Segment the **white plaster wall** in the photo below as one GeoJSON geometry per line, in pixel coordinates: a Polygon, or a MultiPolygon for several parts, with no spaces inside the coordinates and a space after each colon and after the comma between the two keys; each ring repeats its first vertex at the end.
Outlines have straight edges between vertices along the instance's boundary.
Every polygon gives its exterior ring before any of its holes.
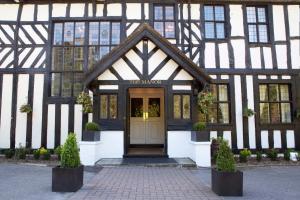
{"type": "Polygon", "coordinates": [[[215,51],[215,43],[205,43],[205,68],[216,68],[215,51]]]}
{"type": "Polygon", "coordinates": [[[99,152],[100,157],[103,158],[122,158],[124,153],[124,132],[122,131],[101,131],[101,136],[100,140],[102,141],[101,148],[101,149],[99,152]]]}
{"type": "Polygon", "coordinates": [[[164,67],[160,69],[152,79],[153,80],[168,80],[169,78],[176,69],[177,69],[178,65],[176,62],[171,59],[172,60],[170,60],[163,66],[164,67]]]}
{"type": "Polygon", "coordinates": [[[268,149],[269,147],[269,146],[268,131],[264,130],[265,131],[261,131],[261,145],[263,149],[268,149]]]}
{"type": "Polygon", "coordinates": [[[21,17],[21,21],[34,21],[34,4],[27,4],[23,5],[23,7],[21,17]]]}
{"type": "Polygon", "coordinates": [[[118,80],[116,76],[110,72],[111,71],[107,69],[107,70],[102,73],[97,79],[100,80],[118,80]]]}
{"type": "Polygon", "coordinates": [[[231,40],[232,48],[233,46],[234,58],[234,62],[235,68],[246,68],[245,59],[245,40],[237,39],[239,40],[231,40]]]}
{"type": "Polygon", "coordinates": [[[193,77],[187,72],[183,69],[180,70],[180,71],[174,79],[175,80],[193,80],[193,77]]]}
{"type": "Polygon", "coordinates": [[[232,4],[229,6],[230,10],[230,16],[231,32],[231,36],[244,36],[243,16],[243,14],[242,5],[232,5],[232,4]]]}
{"type": "Polygon", "coordinates": [[[300,40],[290,40],[291,48],[290,46],[291,52],[291,58],[292,68],[295,69],[300,69],[300,40]]]}
{"type": "Polygon", "coordinates": [[[0,10],[1,16],[1,20],[6,21],[15,21],[17,20],[19,5],[17,4],[0,4],[0,10]]]}
{"type": "Polygon", "coordinates": [[[21,113],[20,111],[20,107],[28,103],[28,95],[29,79],[29,75],[27,74],[22,74],[18,75],[18,85],[17,94],[18,94],[17,98],[16,117],[16,122],[15,141],[15,147],[18,148],[20,143],[24,148],[26,145],[26,137],[27,117],[27,113],[21,113]]]}
{"type": "Polygon", "coordinates": [[[168,147],[167,145],[168,151],[167,150],[169,157],[180,158],[189,157],[192,151],[190,143],[189,143],[191,139],[190,131],[169,131],[167,132],[168,136],[168,147]]]}
{"type": "Polygon", "coordinates": [[[89,17],[93,17],[93,5],[94,4],[90,3],[88,5],[88,15],[89,17]]]}
{"type": "Polygon", "coordinates": [[[122,5],[119,3],[109,3],[111,4],[107,4],[107,16],[122,16],[122,5]]]}
{"type": "Polygon", "coordinates": [[[228,141],[228,145],[229,145],[231,149],[232,147],[232,140],[231,131],[223,131],[223,139],[227,141],[228,141]]]}
{"type": "Polygon", "coordinates": [[[220,64],[220,68],[228,68],[230,67],[229,64],[228,47],[228,44],[226,43],[221,43],[217,46],[219,46],[219,52],[220,64]]]}
{"type": "Polygon", "coordinates": [[[66,12],[67,4],[53,4],[52,9],[52,17],[64,17],[66,16],[66,12]]]}
{"type": "MultiPolygon", "coordinates": [[[[256,136],[255,129],[255,115],[248,117],[248,127],[249,145],[250,149],[255,149],[256,147],[256,139],[255,134],[256,136]]],[[[255,111],[254,106],[254,101],[253,84],[253,76],[249,75],[247,75],[246,78],[247,95],[248,105],[247,103],[248,108],[249,108],[255,111]]]]}
{"type": "Polygon", "coordinates": [[[55,104],[49,104],[48,107],[48,111],[47,128],[47,148],[53,149],[55,145],[55,114],[55,104]]]}
{"type": "Polygon", "coordinates": [[[48,21],[49,19],[49,6],[47,5],[38,5],[37,18],[38,21],[48,21]]]}
{"type": "Polygon", "coordinates": [[[118,90],[119,86],[118,88],[118,85],[100,85],[99,88],[101,90],[118,90]]]}
{"type": "Polygon", "coordinates": [[[187,21],[188,17],[188,4],[183,4],[183,19],[186,19],[187,21]]]}
{"type": "Polygon", "coordinates": [[[289,22],[290,36],[294,37],[295,36],[299,36],[300,34],[300,9],[299,5],[288,5],[288,14],[289,22]]]}
{"type": "Polygon", "coordinates": [[[275,41],[281,41],[286,40],[285,22],[284,15],[283,5],[274,5],[272,6],[273,12],[273,17],[274,37],[275,41]]]}
{"type": "Polygon", "coordinates": [[[286,134],[287,148],[295,148],[295,139],[294,130],[287,130],[286,134]]]}
{"type": "Polygon", "coordinates": [[[141,4],[139,3],[127,3],[126,6],[127,8],[126,13],[127,19],[141,19],[141,4]]]}
{"type": "Polygon", "coordinates": [[[134,23],[129,27],[131,28],[127,29],[127,33],[126,31],[127,36],[130,36],[134,31],[140,24],[141,23],[134,23]]]}
{"type": "MultiPolygon", "coordinates": [[[[8,67],[8,66],[14,59],[14,52],[13,50],[5,60],[4,60],[2,64],[0,64],[0,68],[4,68],[8,67]]],[[[3,58],[3,56],[11,50],[11,48],[4,48],[4,50],[0,53],[0,57],[3,58]]]]}
{"type": "MultiPolygon", "coordinates": [[[[191,29],[193,33],[194,32],[200,40],[201,39],[202,39],[200,28],[200,24],[198,23],[194,24],[193,22],[191,25],[191,29]]],[[[199,42],[195,36],[193,34],[192,37],[192,43],[195,44],[199,44],[199,42]]]]}
{"type": "Polygon", "coordinates": [[[103,14],[104,4],[97,4],[96,7],[96,16],[99,17],[103,16],[103,14]]]}
{"type": "Polygon", "coordinates": [[[34,77],[34,89],[33,103],[32,122],[32,148],[40,148],[41,146],[42,123],[43,109],[43,95],[44,89],[44,75],[42,74],[35,74],[34,77]]]}
{"type": "Polygon", "coordinates": [[[172,88],[172,90],[191,90],[191,85],[173,85],[172,88]]]}
{"type": "Polygon", "coordinates": [[[287,49],[286,45],[276,45],[275,48],[276,46],[276,51],[277,61],[278,69],[287,69],[287,49]]]}
{"type": "Polygon", "coordinates": [[[252,67],[252,68],[257,69],[261,68],[261,62],[260,47],[256,47],[254,48],[250,48],[251,63],[252,67]]]}
{"type": "Polygon", "coordinates": [[[191,19],[194,20],[200,20],[200,4],[190,4],[191,15],[191,19]]]}
{"type": "Polygon", "coordinates": [[[122,79],[127,80],[139,80],[138,76],[134,73],[134,72],[121,57],[118,61],[117,61],[112,65],[113,67],[122,78],[122,79]]]}
{"type": "MultiPolygon", "coordinates": [[[[243,147],[243,111],[242,104],[240,103],[236,103],[235,106],[236,124],[237,147],[238,149],[242,149],[243,147]]],[[[235,95],[235,102],[242,102],[242,98],[241,83],[241,78],[239,75],[235,75],[234,77],[235,95]]]]}
{"type": "Polygon", "coordinates": [[[144,9],[145,19],[149,19],[149,3],[144,3],[144,9]]]}
{"type": "Polygon", "coordinates": [[[82,135],[82,116],[83,114],[82,109],[82,105],[78,104],[75,104],[74,109],[74,133],[75,131],[77,141],[81,141],[82,135]]]}
{"type": "Polygon", "coordinates": [[[142,75],[143,73],[143,61],[137,54],[134,50],[131,49],[127,54],[126,52],[126,56],[135,67],[142,75]]]}
{"type": "Polygon", "coordinates": [[[62,104],[61,107],[61,127],[60,127],[61,129],[60,142],[62,146],[65,142],[67,138],[68,134],[68,130],[69,116],[69,105],[67,104],[62,104]]]}
{"type": "Polygon", "coordinates": [[[71,4],[70,9],[70,17],[83,17],[84,15],[85,8],[85,4],[83,3],[77,3],[75,4],[71,4]]]}
{"type": "Polygon", "coordinates": [[[217,136],[217,131],[210,131],[210,140],[215,139],[219,136],[217,136]]]}
{"type": "Polygon", "coordinates": [[[0,136],[0,148],[9,148],[10,146],[10,134],[11,126],[11,122],[12,96],[13,78],[13,74],[5,74],[3,75],[2,86],[3,86],[2,93],[1,111],[0,136]]]}
{"type": "Polygon", "coordinates": [[[281,132],[278,130],[274,130],[273,135],[274,133],[273,139],[274,137],[274,148],[281,148],[282,147],[281,140],[281,132]]]}
{"type": "MultiPolygon", "coordinates": [[[[148,74],[151,74],[157,67],[167,56],[164,52],[159,49],[156,53],[152,55],[148,61],[148,74]]],[[[150,45],[154,46],[154,44],[149,42],[148,45],[150,45]]]]}
{"type": "Polygon", "coordinates": [[[263,47],[264,62],[266,70],[267,69],[271,69],[273,68],[272,53],[271,48],[269,47],[263,47]]]}

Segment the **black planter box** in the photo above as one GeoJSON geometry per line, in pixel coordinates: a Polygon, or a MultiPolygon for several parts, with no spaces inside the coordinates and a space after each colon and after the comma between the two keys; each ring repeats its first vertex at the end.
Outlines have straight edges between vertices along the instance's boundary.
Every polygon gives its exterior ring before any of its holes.
{"type": "Polygon", "coordinates": [[[83,131],[82,137],[82,141],[100,141],[100,131],[83,131]]]}
{"type": "Polygon", "coordinates": [[[195,142],[199,142],[210,141],[210,131],[209,131],[203,130],[205,131],[191,131],[191,140],[195,142]]]}
{"type": "Polygon", "coordinates": [[[212,168],[211,173],[211,179],[212,189],[217,195],[222,196],[243,196],[243,172],[239,171],[233,172],[222,172],[212,168]]]}
{"type": "Polygon", "coordinates": [[[81,188],[83,184],[83,170],[84,168],[82,164],[81,166],[80,166],[76,168],[62,168],[59,166],[52,168],[52,191],[55,192],[75,192],[81,188]]]}

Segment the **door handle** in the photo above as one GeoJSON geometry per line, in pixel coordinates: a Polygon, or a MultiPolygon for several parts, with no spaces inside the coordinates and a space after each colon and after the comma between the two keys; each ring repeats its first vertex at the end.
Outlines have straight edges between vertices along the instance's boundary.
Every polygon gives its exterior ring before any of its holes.
{"type": "Polygon", "coordinates": [[[148,120],[148,112],[146,112],[145,115],[146,120],[148,120]]]}

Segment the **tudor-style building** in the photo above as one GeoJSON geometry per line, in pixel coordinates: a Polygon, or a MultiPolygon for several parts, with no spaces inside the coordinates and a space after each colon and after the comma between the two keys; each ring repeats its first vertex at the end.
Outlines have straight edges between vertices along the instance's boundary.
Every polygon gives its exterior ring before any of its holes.
{"type": "Polygon", "coordinates": [[[19,144],[32,148],[38,148],[42,146],[52,149],[64,142],[68,133],[73,130],[81,141],[83,125],[88,121],[95,121],[101,125],[101,141],[92,145],[92,150],[87,148],[91,144],[82,143],[81,154],[93,154],[94,160],[99,158],[149,154],[173,157],[190,157],[197,161],[198,143],[190,140],[192,124],[200,119],[207,121],[207,126],[211,138],[220,136],[228,140],[233,150],[247,148],[255,150],[274,148],[282,149],[291,148],[300,149],[300,91],[298,86],[300,82],[300,1],[281,1],[275,0],[251,1],[174,1],[137,1],[59,0],[3,0],[0,4],[0,148],[16,148],[19,144]],[[200,116],[197,111],[197,94],[206,87],[210,87],[216,99],[207,116],[200,116]],[[82,107],[76,103],[76,96],[85,88],[93,98],[93,113],[87,115],[82,113],[82,107]],[[22,113],[18,110],[25,104],[30,104],[34,111],[30,114],[22,113]],[[257,114],[249,117],[244,116],[244,109],[253,109],[257,114]],[[149,151],[138,152],[137,147],[151,147],[149,151]]]}

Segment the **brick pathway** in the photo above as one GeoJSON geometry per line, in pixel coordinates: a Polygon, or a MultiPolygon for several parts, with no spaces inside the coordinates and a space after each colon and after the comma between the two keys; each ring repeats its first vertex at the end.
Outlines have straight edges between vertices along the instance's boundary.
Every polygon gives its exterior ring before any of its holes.
{"type": "Polygon", "coordinates": [[[117,199],[123,200],[130,199],[169,199],[175,200],[182,199],[186,200],[195,199],[199,200],[204,199],[214,200],[221,199],[212,192],[212,191],[193,175],[189,169],[180,168],[158,167],[144,167],[130,166],[128,167],[118,167],[104,168],[87,184],[70,198],[72,200],[79,200],[83,199],[87,200],[98,199],[110,199],[108,200],[117,199]]]}

